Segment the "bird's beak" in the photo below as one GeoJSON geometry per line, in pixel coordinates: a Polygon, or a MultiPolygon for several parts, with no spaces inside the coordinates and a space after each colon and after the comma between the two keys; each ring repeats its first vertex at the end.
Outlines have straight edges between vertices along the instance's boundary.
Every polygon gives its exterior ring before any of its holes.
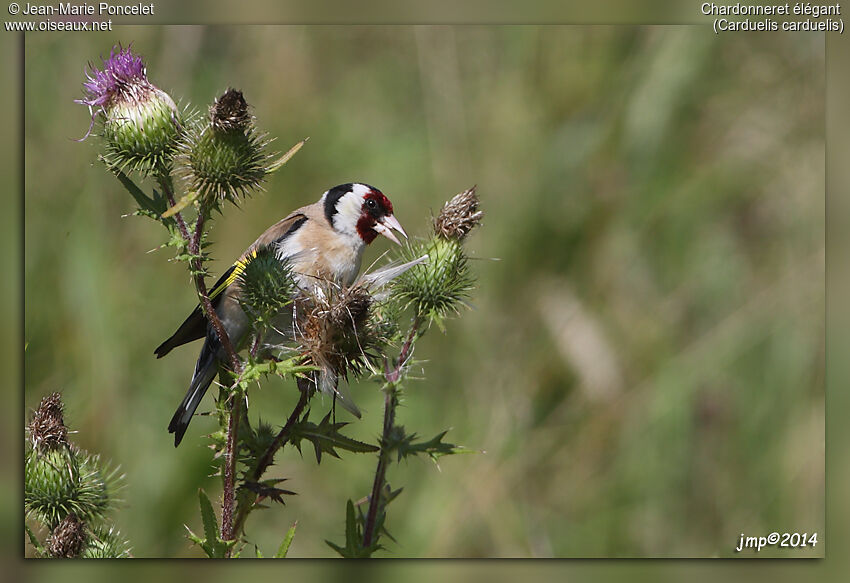
{"type": "Polygon", "coordinates": [[[401,245],[401,243],[392,231],[391,228],[397,231],[407,238],[406,233],[397,219],[392,215],[388,215],[377,221],[373,228],[374,230],[383,235],[395,243],[401,245]]]}

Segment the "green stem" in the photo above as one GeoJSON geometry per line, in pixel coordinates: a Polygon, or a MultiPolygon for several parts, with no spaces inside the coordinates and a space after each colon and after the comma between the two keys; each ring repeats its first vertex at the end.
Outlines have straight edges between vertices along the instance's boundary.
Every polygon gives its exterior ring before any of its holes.
{"type": "Polygon", "coordinates": [[[386,472],[390,461],[389,436],[395,421],[395,414],[398,403],[398,386],[403,368],[406,364],[411,355],[414,342],[418,334],[423,319],[417,317],[400,352],[396,366],[391,371],[388,367],[385,371],[386,381],[383,426],[378,463],[369,500],[369,506],[364,526],[362,546],[369,549],[376,537],[375,529],[381,496],[386,480],[386,472]]]}

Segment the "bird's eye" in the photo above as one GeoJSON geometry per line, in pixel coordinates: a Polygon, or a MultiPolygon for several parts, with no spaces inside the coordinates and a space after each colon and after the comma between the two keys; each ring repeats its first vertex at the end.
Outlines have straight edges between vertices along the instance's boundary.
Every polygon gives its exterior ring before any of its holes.
{"type": "Polygon", "coordinates": [[[376,209],[377,205],[376,201],[373,199],[368,199],[366,202],[366,206],[371,210],[376,209]]]}

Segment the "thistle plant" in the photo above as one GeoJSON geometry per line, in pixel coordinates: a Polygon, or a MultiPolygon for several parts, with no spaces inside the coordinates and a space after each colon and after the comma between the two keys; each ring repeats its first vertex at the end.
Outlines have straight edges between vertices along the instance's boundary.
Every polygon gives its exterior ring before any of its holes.
{"type": "MultiPolygon", "coordinates": [[[[270,502],[282,504],[295,491],[281,487],[284,480],[265,476],[279,450],[289,444],[299,450],[311,445],[318,463],[343,452],[378,454],[378,464],[373,488],[347,507],[345,546],[330,545],[346,556],[368,556],[379,548],[385,530],[387,504],[398,494],[385,481],[389,462],[420,453],[434,458],[465,450],[443,441],[444,432],[424,441],[394,422],[416,342],[434,322],[442,329],[446,318],[459,312],[474,283],[461,242],[482,217],[473,188],[454,198],[442,209],[431,238],[409,244],[391,264],[361,276],[351,287],[328,281],[299,287],[287,260],[280,257],[275,246],[254,248],[234,267],[231,278],[240,288],[239,304],[250,322],[250,339],[230,339],[216,312],[207,285],[207,231],[215,213],[225,213],[228,204],[241,205],[250,194],[262,189],[269,176],[287,163],[306,141],[300,141],[282,155],[270,151],[271,139],[259,128],[242,91],[230,88],[214,99],[206,116],[181,115],[169,96],[151,84],[141,57],[118,46],[100,69],[89,72],[81,101],[93,112],[89,134],[100,138],[101,159],[138,204],[135,214],[158,221],[168,232],[162,248],[173,248],[177,260],[186,262],[204,318],[223,349],[215,414],[220,428],[209,436],[223,487],[218,515],[205,491],[198,492],[204,536],[190,531],[188,536],[210,557],[238,557],[245,549],[244,531],[247,518],[270,502]],[[344,435],[347,422],[336,422],[336,403],[361,416],[344,385],[359,378],[381,378],[385,397],[384,419],[378,444],[361,442],[344,435]],[[252,386],[269,375],[295,381],[299,400],[279,427],[249,419],[247,395],[252,386]],[[321,391],[333,396],[331,409],[323,415],[313,413],[312,398],[321,391]],[[155,133],[143,140],[136,134],[149,132],[155,133]]],[[[289,527],[275,556],[285,556],[296,530],[289,527]]],[[[75,533],[74,518],[61,525],[62,532],[75,533]]],[[[67,513],[53,517],[57,529],[67,513]]],[[[69,534],[67,548],[75,549],[75,538],[69,534]]],[[[99,540],[109,540],[108,533],[99,532],[99,540]]]]}
{"type": "Polygon", "coordinates": [[[39,529],[48,533],[42,542],[36,532],[26,525],[26,530],[37,556],[56,558],[88,558],[92,557],[117,558],[129,556],[129,546],[117,531],[107,525],[106,517],[116,504],[115,493],[120,481],[117,469],[112,469],[99,458],[80,449],[68,440],[68,430],[64,422],[63,405],[59,393],[54,393],[42,399],[26,428],[25,475],[24,501],[27,519],[37,524],[39,529]]]}

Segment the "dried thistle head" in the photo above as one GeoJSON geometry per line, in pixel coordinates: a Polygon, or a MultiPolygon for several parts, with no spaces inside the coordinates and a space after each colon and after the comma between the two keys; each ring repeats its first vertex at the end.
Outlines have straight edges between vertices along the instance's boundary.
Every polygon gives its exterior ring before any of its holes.
{"type": "Polygon", "coordinates": [[[340,330],[347,331],[356,332],[356,328],[360,327],[367,322],[372,301],[372,297],[364,287],[358,286],[348,288],[344,288],[341,292],[337,301],[331,306],[330,317],[334,327],[340,330]]]}
{"type": "Polygon", "coordinates": [[[68,430],[64,423],[63,410],[63,404],[59,393],[55,392],[42,399],[30,422],[26,428],[33,448],[42,451],[68,445],[67,434],[68,430]]]}
{"type": "Polygon", "coordinates": [[[60,558],[74,558],[80,555],[87,538],[85,524],[73,513],[69,513],[53,530],[47,541],[47,549],[51,557],[60,558]]]}
{"type": "Polygon", "coordinates": [[[229,131],[234,130],[243,131],[247,129],[252,120],[251,116],[248,111],[248,105],[241,91],[235,89],[229,88],[225,93],[218,97],[210,107],[209,113],[210,125],[217,131],[229,131]]]}
{"type": "Polygon", "coordinates": [[[473,187],[455,196],[444,205],[440,213],[434,220],[434,231],[436,235],[449,239],[462,241],[474,227],[480,224],[484,212],[479,210],[479,199],[476,194],[476,186],[473,187]]]}
{"type": "Polygon", "coordinates": [[[302,314],[298,327],[298,340],[309,363],[334,376],[347,378],[349,373],[359,374],[367,365],[369,349],[376,346],[379,340],[371,321],[372,296],[365,287],[357,285],[346,289],[328,285],[311,295],[300,300],[302,314]]]}

